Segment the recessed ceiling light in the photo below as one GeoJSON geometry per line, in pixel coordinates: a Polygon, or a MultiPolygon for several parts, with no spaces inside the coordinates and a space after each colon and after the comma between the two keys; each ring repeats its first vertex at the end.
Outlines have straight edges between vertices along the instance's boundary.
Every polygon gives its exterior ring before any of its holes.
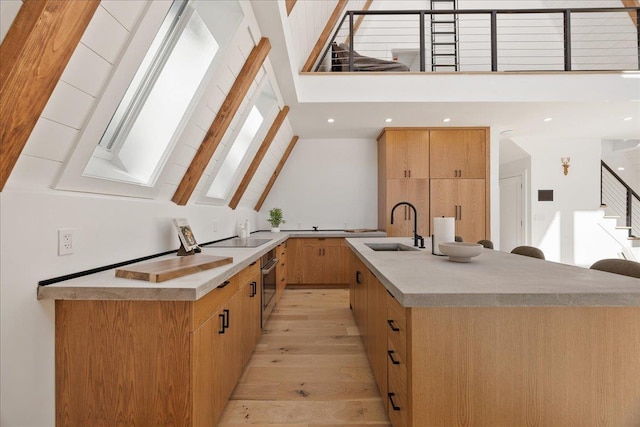
{"type": "Polygon", "coordinates": [[[446,118],[442,120],[444,121],[443,122],[447,123],[451,121],[451,120],[450,118],[446,118]]]}
{"type": "Polygon", "coordinates": [[[628,121],[632,120],[632,117],[627,117],[622,120],[627,121],[628,121]]]}
{"type": "Polygon", "coordinates": [[[386,117],[385,122],[388,123],[392,122],[393,119],[391,118],[387,118],[386,117]]]}
{"type": "Polygon", "coordinates": [[[326,121],[328,121],[328,123],[334,123],[334,119],[332,118],[330,118],[326,121]]]}
{"type": "Polygon", "coordinates": [[[618,167],[617,170],[619,171],[623,171],[626,169],[623,167],[618,167]]]}
{"type": "Polygon", "coordinates": [[[549,118],[545,118],[544,121],[547,122],[552,121],[552,118],[548,117],[549,118]]]}

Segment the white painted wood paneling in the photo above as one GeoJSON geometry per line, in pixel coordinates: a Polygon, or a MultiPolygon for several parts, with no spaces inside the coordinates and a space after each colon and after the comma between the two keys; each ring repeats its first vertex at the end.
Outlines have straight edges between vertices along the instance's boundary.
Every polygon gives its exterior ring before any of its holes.
{"type": "Polygon", "coordinates": [[[8,181],[3,191],[28,190],[47,188],[57,175],[62,165],[61,162],[25,154],[20,156],[20,161],[16,163],[8,181]]]}
{"type": "Polygon", "coordinates": [[[98,96],[100,92],[103,88],[112,70],[112,66],[109,62],[82,43],[80,43],[73,54],[60,79],[73,86],[94,97],[98,96]]]}
{"type": "Polygon", "coordinates": [[[52,121],[42,116],[38,121],[23,150],[22,154],[62,162],[64,161],[69,150],[72,146],[79,133],[77,129],[52,121]]]}
{"type": "Polygon", "coordinates": [[[17,15],[22,5],[22,0],[2,0],[0,3],[0,43],[3,41],[13,21],[17,15]]]}
{"type": "Polygon", "coordinates": [[[129,31],[133,30],[141,15],[145,10],[148,4],[148,1],[138,0],[134,1],[128,0],[101,0],[101,6],[120,23],[123,27],[129,31]]]}
{"type": "Polygon", "coordinates": [[[61,80],[59,81],[46,106],[43,111],[42,116],[50,120],[66,125],[75,129],[81,129],[93,105],[95,98],[67,83],[61,80]]]}
{"type": "Polygon", "coordinates": [[[96,11],[90,25],[85,32],[81,40],[84,44],[101,56],[111,64],[115,63],[126,43],[129,35],[128,30],[101,6],[96,9],[96,11]]]}

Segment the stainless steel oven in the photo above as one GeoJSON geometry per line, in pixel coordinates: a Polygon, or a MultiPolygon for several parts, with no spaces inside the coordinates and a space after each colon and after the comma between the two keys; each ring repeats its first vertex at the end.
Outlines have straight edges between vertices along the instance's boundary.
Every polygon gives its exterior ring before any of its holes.
{"type": "Polygon", "coordinates": [[[262,284],[262,326],[263,328],[275,304],[276,282],[276,267],[278,263],[278,259],[275,256],[275,249],[272,249],[265,254],[261,258],[262,284]]]}

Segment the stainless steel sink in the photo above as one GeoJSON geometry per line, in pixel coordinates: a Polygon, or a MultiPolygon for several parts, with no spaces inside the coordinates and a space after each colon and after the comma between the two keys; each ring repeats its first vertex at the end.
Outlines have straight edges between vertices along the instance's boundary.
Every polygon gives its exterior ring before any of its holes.
{"type": "Polygon", "coordinates": [[[418,251],[418,249],[414,247],[398,243],[365,243],[365,245],[375,251],[418,251]]]}

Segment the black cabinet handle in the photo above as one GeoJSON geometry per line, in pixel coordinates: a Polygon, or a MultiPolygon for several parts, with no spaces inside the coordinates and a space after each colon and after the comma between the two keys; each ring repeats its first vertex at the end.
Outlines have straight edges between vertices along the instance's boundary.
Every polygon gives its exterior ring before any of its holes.
{"type": "Polygon", "coordinates": [[[393,398],[395,395],[395,393],[391,392],[389,392],[388,395],[389,400],[394,411],[399,411],[401,408],[395,404],[393,398]]]}
{"type": "Polygon", "coordinates": [[[396,360],[395,360],[393,356],[394,352],[393,350],[389,350],[387,351],[390,359],[394,365],[396,365],[400,364],[400,362],[396,360]]]}
{"type": "Polygon", "coordinates": [[[396,332],[400,331],[400,329],[394,325],[394,320],[392,319],[387,320],[387,321],[392,330],[392,331],[396,332]]]}
{"type": "Polygon", "coordinates": [[[254,265],[258,262],[256,261],[253,262],[249,264],[249,266],[253,266],[254,265]]]}
{"type": "Polygon", "coordinates": [[[360,277],[361,274],[363,274],[359,271],[356,271],[356,284],[362,284],[360,277]]]}
{"type": "Polygon", "coordinates": [[[251,292],[250,297],[252,298],[256,295],[257,291],[257,281],[256,283],[255,281],[250,283],[251,288],[251,292]]]}
{"type": "Polygon", "coordinates": [[[226,281],[221,285],[217,287],[220,289],[226,287],[230,282],[231,281],[226,281]]]}
{"type": "Polygon", "coordinates": [[[285,279],[283,276],[281,279],[281,282],[284,282],[285,280],[285,279]]]}
{"type": "Polygon", "coordinates": [[[223,314],[219,314],[219,317],[222,319],[221,324],[221,330],[217,333],[221,334],[224,334],[225,330],[225,315],[223,314]]]}
{"type": "Polygon", "coordinates": [[[229,309],[224,309],[223,312],[225,316],[224,324],[224,328],[229,328],[229,309]]]}

